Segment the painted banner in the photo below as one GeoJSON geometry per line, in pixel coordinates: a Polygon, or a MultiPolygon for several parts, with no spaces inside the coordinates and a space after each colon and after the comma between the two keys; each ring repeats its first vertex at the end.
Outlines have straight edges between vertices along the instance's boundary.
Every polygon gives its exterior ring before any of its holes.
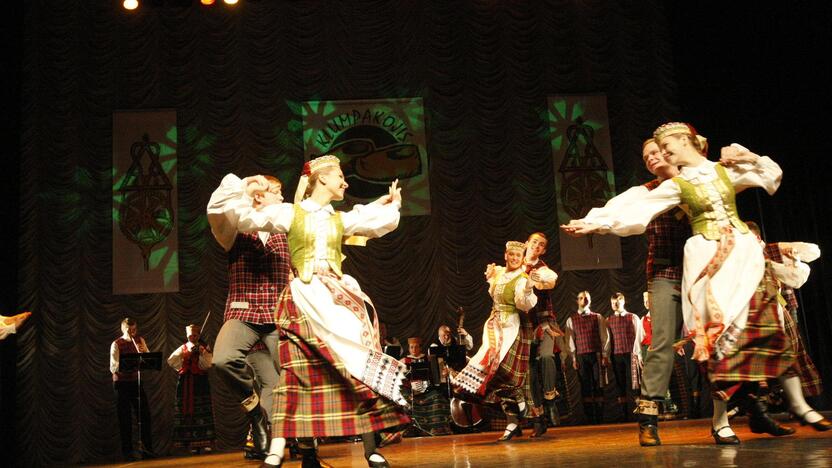
{"type": "Polygon", "coordinates": [[[430,215],[430,199],[423,102],[420,98],[346,101],[307,101],[302,104],[304,155],[307,160],[326,154],[332,154],[339,157],[348,187],[344,201],[338,208],[348,210],[353,204],[366,204],[387,193],[391,182],[398,179],[403,195],[402,216],[430,215]]]}
{"type": "Polygon", "coordinates": [[[113,253],[113,294],[129,294],[175,292],[179,290],[178,244],[176,223],[177,195],[177,131],[175,110],[144,111],[115,111],[113,118],[113,205],[112,213],[113,229],[112,249],[113,253]]]}
{"type": "MultiPolygon", "coordinates": [[[[558,224],[567,224],[570,220],[584,217],[591,208],[604,205],[609,198],[615,196],[615,190],[606,95],[562,95],[548,97],[548,110],[551,148],[554,161],[558,224]]],[[[622,267],[620,239],[612,235],[594,235],[583,238],[571,237],[560,231],[561,263],[564,270],[614,269],[622,267]]]]}

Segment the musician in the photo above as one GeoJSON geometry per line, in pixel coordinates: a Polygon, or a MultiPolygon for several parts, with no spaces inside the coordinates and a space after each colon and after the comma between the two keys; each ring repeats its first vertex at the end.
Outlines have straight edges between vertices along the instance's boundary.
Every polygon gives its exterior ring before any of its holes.
{"type": "Polygon", "coordinates": [[[204,447],[209,450],[215,438],[211,396],[207,370],[212,366],[212,355],[210,347],[200,342],[201,326],[194,324],[186,326],[186,342],[174,350],[168,358],[168,363],[178,374],[175,408],[173,440],[176,447],[189,447],[193,453],[200,453],[204,447]]]}
{"type": "MultiPolygon", "coordinates": [[[[416,379],[411,377],[409,381],[412,394],[412,417],[418,427],[432,435],[446,435],[451,433],[450,426],[450,403],[447,397],[446,387],[432,385],[430,380],[416,379]]],[[[410,372],[414,363],[428,363],[428,357],[422,352],[421,337],[409,337],[408,342],[409,354],[402,360],[410,372]]]]}
{"type": "Polygon", "coordinates": [[[386,324],[382,322],[379,322],[379,332],[381,339],[382,352],[396,359],[402,359],[402,348],[400,340],[394,336],[392,337],[388,336],[386,324]]]}
{"type": "Polygon", "coordinates": [[[138,334],[138,325],[134,319],[127,317],[122,320],[121,325],[122,335],[112,342],[110,350],[110,370],[112,374],[113,386],[117,402],[117,413],[121,438],[122,452],[126,460],[134,460],[138,459],[133,449],[132,434],[132,423],[131,406],[139,415],[139,403],[140,405],[141,431],[141,441],[144,447],[140,454],[144,458],[150,458],[154,457],[152,450],[152,425],[148,402],[143,386],[139,387],[138,382],[138,372],[125,372],[120,369],[120,357],[126,355],[150,352],[145,339],[138,334]]]}
{"type": "Polygon", "coordinates": [[[577,296],[578,310],[567,319],[565,326],[565,341],[567,345],[567,360],[571,359],[572,366],[578,373],[581,386],[584,413],[590,423],[599,424],[603,419],[603,380],[604,372],[609,365],[610,341],[605,318],[590,309],[591,297],[589,291],[580,291],[577,296]]]}
{"type": "Polygon", "coordinates": [[[437,335],[437,340],[429,346],[432,348],[440,346],[449,347],[452,345],[461,344],[465,346],[466,351],[472,350],[473,346],[473,341],[472,337],[464,328],[460,327],[457,329],[458,335],[452,334],[451,327],[447,325],[441,325],[438,330],[437,335]]]}

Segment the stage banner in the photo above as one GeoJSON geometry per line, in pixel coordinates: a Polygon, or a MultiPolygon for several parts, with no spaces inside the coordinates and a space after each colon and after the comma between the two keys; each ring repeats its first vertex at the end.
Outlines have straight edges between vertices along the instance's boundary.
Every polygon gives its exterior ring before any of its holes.
{"type": "MultiPolygon", "coordinates": [[[[615,196],[615,190],[606,95],[560,95],[548,97],[549,132],[554,164],[558,224],[565,224],[574,219],[583,218],[592,207],[603,206],[609,198],[615,196]]],[[[614,269],[622,267],[620,240],[616,235],[595,235],[582,238],[573,238],[560,231],[560,243],[562,270],[614,269]]]]}
{"type": "Polygon", "coordinates": [[[344,203],[338,207],[347,211],[353,204],[366,204],[388,193],[388,188],[392,181],[398,179],[403,195],[402,216],[430,215],[429,179],[423,104],[421,98],[404,98],[345,101],[307,101],[302,104],[304,154],[307,160],[326,154],[333,154],[339,157],[348,186],[344,203]]]}
{"type": "Polygon", "coordinates": [[[177,194],[177,131],[175,110],[119,111],[113,114],[113,199],[112,212],[113,294],[129,294],[175,292],[179,290],[178,244],[176,224],[177,194]]]}

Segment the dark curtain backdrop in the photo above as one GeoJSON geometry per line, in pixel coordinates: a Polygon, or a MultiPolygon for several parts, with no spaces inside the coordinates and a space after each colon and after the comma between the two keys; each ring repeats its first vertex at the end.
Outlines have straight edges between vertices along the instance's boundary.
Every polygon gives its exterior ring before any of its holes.
{"type": "MultiPolygon", "coordinates": [[[[633,311],[641,313],[645,240],[639,237],[622,239],[624,269],[560,273],[552,159],[547,137],[546,96],[561,93],[602,93],[607,94],[617,189],[649,180],[640,160],[641,141],[659,124],[678,115],[671,34],[662,2],[550,1],[388,1],[304,2],[243,0],[237,7],[144,8],[128,14],[116,0],[41,1],[25,4],[20,106],[19,308],[35,311],[29,324],[16,338],[16,459],[23,464],[72,463],[112,458],[120,450],[107,353],[123,316],[135,316],[152,350],[169,353],[184,340],[184,326],[212,313],[206,333],[210,342],[220,326],[226,291],[225,255],[210,234],[204,213],[208,198],[224,174],[272,173],[283,179],[291,196],[303,161],[300,120],[295,103],[310,99],[354,99],[420,96],[424,98],[430,166],[432,215],[402,219],[399,229],[364,248],[349,248],[346,268],[375,302],[391,335],[432,339],[439,324],[456,322],[455,306],[467,308],[466,326],[477,338],[490,308],[483,275],[486,263],[501,261],[504,243],[541,230],[551,238],[546,260],[562,275],[552,297],[560,318],[565,321],[579,289],[592,291],[598,311],[608,313],[610,292],[624,291],[633,311]],[[111,128],[114,109],[175,108],[178,113],[180,293],[112,296],[111,292],[111,128]]],[[[168,368],[147,377],[157,452],[169,451],[176,375],[168,368]]],[[[244,419],[222,385],[211,375],[219,447],[238,447],[245,436],[244,419]]],[[[821,262],[808,288],[818,315],[829,308],[823,293],[832,281],[832,269],[821,262]]],[[[777,201],[797,201],[801,189],[797,177],[788,176],[784,192],[764,207],[783,216],[782,225],[795,224],[777,201]]],[[[812,344],[815,357],[822,339],[830,338],[828,322],[816,322],[812,344]]],[[[815,206],[813,216],[830,218],[829,206],[815,206]]],[[[803,234],[802,240],[819,241],[818,231],[803,234]]],[[[801,175],[818,177],[806,168],[801,175]]]]}

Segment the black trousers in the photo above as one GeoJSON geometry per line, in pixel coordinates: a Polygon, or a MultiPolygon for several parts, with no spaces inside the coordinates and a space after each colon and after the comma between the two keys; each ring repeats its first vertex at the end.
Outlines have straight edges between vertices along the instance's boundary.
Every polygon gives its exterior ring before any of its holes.
{"type": "Polygon", "coordinates": [[[613,370],[615,376],[616,386],[619,398],[626,398],[631,393],[630,388],[632,386],[631,369],[631,353],[625,353],[623,354],[613,354],[611,358],[613,370]]]}
{"type": "Polygon", "coordinates": [[[146,395],[142,386],[140,393],[136,381],[116,381],[113,385],[117,402],[117,410],[121,439],[122,451],[125,456],[129,455],[133,452],[132,431],[132,417],[131,408],[139,415],[139,398],[141,403],[141,439],[146,451],[152,451],[152,424],[146,395]]]}

